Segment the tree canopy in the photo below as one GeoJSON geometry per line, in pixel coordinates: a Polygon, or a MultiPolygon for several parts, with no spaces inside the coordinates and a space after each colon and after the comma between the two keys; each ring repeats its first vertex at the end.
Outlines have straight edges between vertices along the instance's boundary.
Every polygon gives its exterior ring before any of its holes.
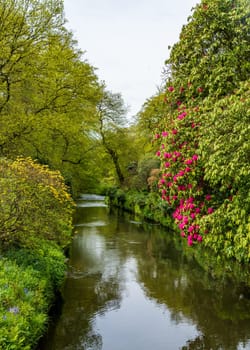
{"type": "Polygon", "coordinates": [[[170,57],[166,60],[165,89],[146,103],[139,117],[139,122],[150,130],[150,122],[154,125],[153,148],[161,161],[161,177],[159,181],[159,188],[162,200],[167,202],[172,209],[174,219],[181,235],[186,238],[190,246],[202,241],[209,247],[229,257],[233,257],[240,261],[246,261],[250,259],[249,203],[250,199],[249,138],[250,118],[249,114],[250,38],[250,3],[244,0],[228,1],[213,0],[209,1],[202,0],[194,9],[193,14],[181,31],[180,40],[171,48],[170,57]]]}

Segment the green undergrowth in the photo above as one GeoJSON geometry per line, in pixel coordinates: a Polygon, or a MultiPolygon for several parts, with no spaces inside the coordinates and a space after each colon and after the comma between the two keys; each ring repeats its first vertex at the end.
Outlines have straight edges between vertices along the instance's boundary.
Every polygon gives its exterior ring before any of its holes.
{"type": "Polygon", "coordinates": [[[26,350],[33,349],[46,329],[48,321],[48,311],[53,302],[55,290],[59,289],[64,281],[65,269],[65,257],[63,252],[57,245],[50,242],[42,242],[39,249],[32,250],[27,248],[15,249],[11,249],[1,255],[0,264],[0,348],[7,350],[26,350]]]}
{"type": "Polygon", "coordinates": [[[0,158],[0,290],[0,349],[7,350],[33,350],[39,339],[44,333],[48,324],[50,308],[53,304],[54,299],[64,280],[66,266],[64,253],[71,241],[72,235],[72,217],[74,209],[74,204],[62,177],[59,172],[50,170],[47,166],[41,165],[29,158],[19,158],[14,161],[0,158]]]}
{"type": "Polygon", "coordinates": [[[125,191],[115,188],[111,188],[107,193],[109,204],[118,207],[135,214],[138,218],[159,223],[165,227],[172,228],[174,227],[173,222],[171,216],[171,209],[169,205],[165,202],[159,200],[159,196],[157,192],[131,191],[125,191]]]}

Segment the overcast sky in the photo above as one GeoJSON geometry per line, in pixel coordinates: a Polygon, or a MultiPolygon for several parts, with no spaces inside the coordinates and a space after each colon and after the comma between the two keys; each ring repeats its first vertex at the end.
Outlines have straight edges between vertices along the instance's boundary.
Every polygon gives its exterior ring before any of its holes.
{"type": "Polygon", "coordinates": [[[169,54],[168,45],[173,45],[178,40],[182,25],[186,24],[188,16],[192,14],[191,10],[200,0],[64,0],[65,14],[68,21],[67,28],[71,30],[81,49],[86,52],[84,57],[88,60],[91,65],[97,68],[96,73],[100,80],[104,80],[109,91],[121,93],[126,104],[130,106],[129,116],[135,115],[140,109],[145,101],[157,92],[157,87],[160,86],[162,69],[169,54]]]}

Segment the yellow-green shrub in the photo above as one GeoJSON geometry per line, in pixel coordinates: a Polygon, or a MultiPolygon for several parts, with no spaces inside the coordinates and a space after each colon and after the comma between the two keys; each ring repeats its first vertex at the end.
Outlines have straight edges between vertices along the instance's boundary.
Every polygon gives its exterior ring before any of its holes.
{"type": "Polygon", "coordinates": [[[14,161],[9,161],[5,159],[0,160],[0,208],[1,212],[0,223],[0,239],[3,245],[13,245],[29,247],[39,244],[39,240],[53,240],[63,248],[70,242],[72,223],[73,202],[68,192],[63,179],[59,172],[49,170],[48,166],[42,166],[35,162],[30,158],[19,158],[14,161]]]}

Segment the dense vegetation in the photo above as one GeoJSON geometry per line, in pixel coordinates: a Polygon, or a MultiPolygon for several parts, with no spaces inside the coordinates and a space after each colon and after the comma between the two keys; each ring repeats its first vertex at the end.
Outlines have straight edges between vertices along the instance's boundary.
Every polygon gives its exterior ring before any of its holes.
{"type": "Polygon", "coordinates": [[[172,214],[181,235],[186,238],[189,246],[202,242],[216,252],[227,257],[247,262],[250,258],[250,223],[249,219],[250,205],[250,170],[249,166],[250,152],[249,132],[250,128],[250,87],[249,76],[250,70],[249,53],[250,3],[244,0],[232,1],[213,0],[208,2],[203,1],[197,6],[187,25],[183,27],[179,42],[174,45],[166,64],[166,86],[161,92],[146,103],[140,117],[140,123],[144,128],[155,129],[154,142],[155,151],[161,162],[160,173],[158,184],[162,199],[167,202],[172,209],[172,214]]]}
{"type": "Polygon", "coordinates": [[[106,192],[107,188],[110,198],[116,198],[116,203],[143,216],[171,227],[185,238],[190,247],[201,243],[218,254],[246,263],[250,261],[250,138],[250,60],[250,5],[248,0],[202,0],[182,30],[179,41],[172,47],[166,63],[162,90],[146,101],[135,123],[129,124],[126,119],[127,108],[120,94],[108,91],[104,83],[99,81],[95,70],[84,57],[72,35],[66,28],[62,0],[0,0],[1,46],[0,69],[0,250],[0,345],[5,349],[30,349],[41,335],[46,323],[48,310],[55,288],[59,288],[64,278],[65,264],[64,249],[71,243],[73,203],[69,191],[74,198],[82,191],[106,192]]]}
{"type": "Polygon", "coordinates": [[[19,158],[15,161],[3,159],[0,162],[1,175],[0,182],[0,204],[1,212],[0,248],[1,254],[0,267],[0,344],[2,349],[30,349],[44,332],[48,318],[47,314],[55,292],[63,282],[66,268],[64,250],[71,240],[72,218],[74,204],[66,188],[62,177],[58,172],[49,170],[48,167],[35,163],[30,159],[19,158]]]}

